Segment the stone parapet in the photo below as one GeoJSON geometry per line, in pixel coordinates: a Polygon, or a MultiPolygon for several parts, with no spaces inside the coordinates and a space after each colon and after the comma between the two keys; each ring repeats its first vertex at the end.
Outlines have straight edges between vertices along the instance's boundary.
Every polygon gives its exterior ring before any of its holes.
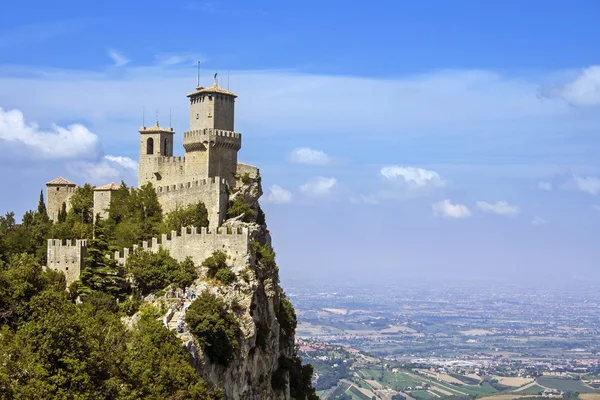
{"type": "Polygon", "coordinates": [[[201,129],[184,132],[183,137],[183,144],[186,151],[204,150],[208,145],[231,148],[237,150],[241,149],[241,141],[242,135],[238,132],[209,128],[201,129]]]}
{"type": "Polygon", "coordinates": [[[122,266],[126,263],[129,256],[138,249],[154,252],[158,252],[160,248],[168,250],[170,255],[178,261],[182,261],[187,257],[191,257],[197,267],[216,250],[221,250],[229,255],[229,264],[235,267],[243,267],[247,264],[250,251],[250,237],[248,228],[244,227],[240,229],[220,228],[213,230],[204,227],[200,229],[187,227],[177,231],[173,231],[169,234],[164,234],[159,238],[154,238],[150,241],[143,241],[141,246],[135,245],[131,248],[126,248],[121,252],[117,251],[111,258],[117,260],[122,266]]]}

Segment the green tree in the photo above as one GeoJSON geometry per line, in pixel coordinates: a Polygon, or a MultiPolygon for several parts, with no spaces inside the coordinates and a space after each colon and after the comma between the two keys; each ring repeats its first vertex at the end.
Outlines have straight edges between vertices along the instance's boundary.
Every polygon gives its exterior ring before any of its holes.
{"type": "Polygon", "coordinates": [[[242,196],[236,196],[230,203],[227,212],[227,218],[233,218],[239,216],[243,214],[242,221],[247,222],[252,222],[255,214],[254,210],[247,204],[243,200],[242,196]]]}
{"type": "Polygon", "coordinates": [[[156,253],[139,249],[129,255],[126,265],[127,273],[131,274],[139,291],[144,295],[164,288],[173,282],[175,271],[178,271],[178,264],[176,260],[170,256],[168,250],[162,248],[156,253]]]}
{"type": "Polygon", "coordinates": [[[60,210],[59,211],[57,218],[58,223],[62,223],[66,222],[67,216],[67,211],[66,204],[67,203],[63,202],[60,210]]]}
{"type": "Polygon", "coordinates": [[[178,207],[174,210],[165,216],[165,232],[179,231],[184,227],[192,227],[197,228],[204,227],[208,227],[209,223],[208,216],[208,212],[203,202],[200,202],[182,207],[178,207]]]}
{"type": "Polygon", "coordinates": [[[185,318],[190,330],[196,337],[211,361],[226,365],[235,358],[235,353],[238,347],[239,323],[234,314],[226,309],[226,305],[223,300],[208,291],[203,291],[188,309],[185,318]]]}
{"type": "Polygon", "coordinates": [[[105,223],[99,215],[97,215],[94,227],[94,238],[88,243],[87,254],[85,260],[85,265],[80,278],[82,285],[79,290],[83,294],[89,294],[93,291],[101,291],[116,296],[122,291],[123,284],[124,280],[122,274],[122,270],[115,259],[105,257],[113,252],[108,241],[105,223]]]}

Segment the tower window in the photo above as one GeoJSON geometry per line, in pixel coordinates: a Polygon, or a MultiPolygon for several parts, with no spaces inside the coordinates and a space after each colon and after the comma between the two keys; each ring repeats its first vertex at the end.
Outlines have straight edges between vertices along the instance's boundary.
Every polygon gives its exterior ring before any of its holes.
{"type": "Polygon", "coordinates": [[[153,138],[148,138],[147,141],[147,154],[149,155],[153,154],[154,148],[154,143],[153,138]]]}
{"type": "Polygon", "coordinates": [[[167,155],[168,153],[168,139],[164,139],[164,155],[167,155]]]}
{"type": "Polygon", "coordinates": [[[212,96],[208,96],[209,101],[212,101],[212,96]]]}
{"type": "Polygon", "coordinates": [[[196,114],[196,119],[199,119],[199,114],[196,114]]]}

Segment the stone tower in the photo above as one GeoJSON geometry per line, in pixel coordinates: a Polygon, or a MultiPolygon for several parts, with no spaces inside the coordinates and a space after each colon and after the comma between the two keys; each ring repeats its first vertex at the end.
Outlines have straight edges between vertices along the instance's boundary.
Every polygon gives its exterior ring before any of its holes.
{"type": "Polygon", "coordinates": [[[112,183],[102,186],[94,188],[93,199],[93,217],[95,221],[96,215],[100,215],[101,218],[105,220],[109,215],[109,208],[113,193],[118,190],[120,186],[113,182],[112,183]]]}
{"type": "Polygon", "coordinates": [[[163,179],[159,166],[162,162],[166,161],[165,158],[173,156],[173,137],[175,133],[172,128],[159,127],[158,119],[154,126],[149,128],[143,127],[139,130],[140,136],[140,150],[138,174],[138,185],[140,186],[148,182],[155,183],[163,179]]]}
{"type": "Polygon", "coordinates": [[[183,142],[186,153],[186,168],[189,172],[186,177],[190,179],[196,179],[200,177],[220,177],[225,179],[231,187],[235,185],[235,176],[237,168],[237,154],[241,147],[241,135],[234,131],[234,116],[235,94],[218,86],[215,75],[214,85],[206,88],[201,86],[197,87],[195,92],[187,95],[190,100],[190,131],[184,133],[183,142]]]}
{"type": "Polygon", "coordinates": [[[81,270],[83,270],[87,249],[87,240],[67,240],[64,242],[59,239],[48,239],[47,254],[47,267],[65,274],[67,287],[73,282],[79,279],[81,270]]]}
{"type": "Polygon", "coordinates": [[[47,193],[46,198],[48,215],[53,222],[58,221],[58,214],[64,202],[66,205],[67,211],[71,208],[69,200],[75,192],[76,184],[60,177],[46,183],[47,193]]]}

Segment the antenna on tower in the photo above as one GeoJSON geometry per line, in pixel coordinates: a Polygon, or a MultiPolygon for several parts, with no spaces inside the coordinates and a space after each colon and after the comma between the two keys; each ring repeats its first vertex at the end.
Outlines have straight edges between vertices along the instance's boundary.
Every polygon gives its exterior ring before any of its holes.
{"type": "Polygon", "coordinates": [[[156,126],[159,126],[158,117],[159,113],[158,112],[158,108],[156,111],[156,126]]]}
{"type": "Polygon", "coordinates": [[[145,108],[143,105],[143,118],[142,118],[143,120],[142,127],[145,128],[145,108]]]}
{"type": "Polygon", "coordinates": [[[227,90],[229,90],[230,76],[230,70],[228,70],[227,81],[227,90]]]}
{"type": "Polygon", "coordinates": [[[172,128],[172,121],[171,106],[169,109],[169,128],[173,129],[172,128]]]}
{"type": "Polygon", "coordinates": [[[218,86],[217,83],[217,77],[218,73],[217,71],[214,75],[214,85],[217,86],[218,86]]]}
{"type": "Polygon", "coordinates": [[[199,83],[200,77],[200,61],[198,61],[197,66],[197,87],[200,87],[200,81],[199,83]]]}

